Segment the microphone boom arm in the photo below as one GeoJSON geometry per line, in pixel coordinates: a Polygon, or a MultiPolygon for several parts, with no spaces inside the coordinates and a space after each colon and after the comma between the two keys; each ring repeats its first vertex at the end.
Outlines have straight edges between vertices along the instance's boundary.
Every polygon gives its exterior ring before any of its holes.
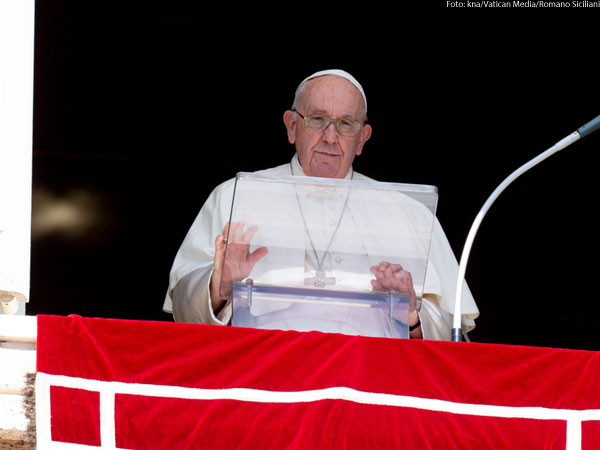
{"type": "Polygon", "coordinates": [[[466,240],[460,260],[456,289],[455,304],[453,319],[452,341],[458,342],[462,341],[462,293],[466,270],[467,263],[475,236],[484,217],[492,205],[502,192],[516,179],[524,173],[547,158],[600,128],[600,115],[566,137],[559,141],[547,150],[523,165],[507,177],[492,193],[481,208],[472,225],[466,240]]]}

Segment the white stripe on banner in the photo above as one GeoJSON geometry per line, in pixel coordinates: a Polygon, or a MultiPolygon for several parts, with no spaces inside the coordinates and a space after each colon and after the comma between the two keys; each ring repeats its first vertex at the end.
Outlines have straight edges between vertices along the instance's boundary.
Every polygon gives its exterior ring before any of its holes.
{"type": "Polygon", "coordinates": [[[313,402],[323,400],[342,400],[365,404],[411,408],[465,415],[492,417],[566,421],[567,435],[567,450],[581,449],[581,421],[600,420],[600,409],[586,410],[556,409],[540,407],[517,407],[462,403],[433,399],[360,391],[345,387],[336,387],[314,390],[285,392],[240,388],[218,389],[204,389],[175,386],[110,382],[42,373],[38,371],[36,381],[36,423],[38,449],[76,449],[89,448],[116,449],[114,414],[114,400],[116,394],[126,394],[143,396],[201,400],[232,400],[268,403],[294,403],[313,402]],[[55,442],[51,440],[50,403],[50,386],[54,386],[81,389],[100,393],[100,407],[101,447],[55,442]]]}

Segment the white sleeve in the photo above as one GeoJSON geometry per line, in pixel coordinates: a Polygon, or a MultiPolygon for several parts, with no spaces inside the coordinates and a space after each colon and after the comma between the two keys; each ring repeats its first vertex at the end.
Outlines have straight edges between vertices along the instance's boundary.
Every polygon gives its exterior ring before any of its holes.
{"type": "Polygon", "coordinates": [[[175,321],[181,322],[211,324],[216,325],[226,325],[231,317],[231,308],[229,304],[220,311],[218,315],[214,314],[211,303],[209,285],[213,267],[211,264],[210,266],[200,268],[188,274],[182,278],[172,294],[173,304],[173,312],[175,321]]]}
{"type": "MultiPolygon", "coordinates": [[[[170,273],[169,286],[165,299],[163,310],[167,312],[173,312],[175,321],[207,323],[222,322],[227,323],[228,319],[224,317],[216,318],[212,312],[209,290],[209,284],[212,273],[215,248],[215,239],[222,231],[229,217],[233,193],[234,180],[229,180],[216,188],[210,195],[194,221],[177,253],[170,273]]],[[[224,312],[229,308],[224,308],[224,312]]]]}
{"type": "Polygon", "coordinates": [[[419,313],[423,335],[423,339],[432,340],[442,340],[449,341],[451,340],[452,320],[451,315],[442,309],[438,309],[434,303],[424,298],[423,297],[420,312],[419,313]]]}
{"type": "MultiPolygon", "coordinates": [[[[424,295],[430,294],[436,297],[440,313],[437,317],[450,317],[450,331],[453,327],[451,318],[454,311],[454,303],[458,270],[458,262],[447,238],[437,218],[435,218],[429,259],[431,263],[427,268],[424,295]]],[[[462,301],[462,323],[465,330],[469,331],[475,327],[475,319],[480,315],[475,300],[465,280],[464,283],[462,301]]]]}

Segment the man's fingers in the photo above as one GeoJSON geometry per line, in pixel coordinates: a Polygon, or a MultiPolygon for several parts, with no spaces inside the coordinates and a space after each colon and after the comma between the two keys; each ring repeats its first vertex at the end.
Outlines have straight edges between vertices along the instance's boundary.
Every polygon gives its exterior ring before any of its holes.
{"type": "Polygon", "coordinates": [[[226,247],[226,242],[225,237],[222,233],[221,235],[218,235],[215,240],[215,247],[216,251],[224,251],[226,247]]]}
{"type": "Polygon", "coordinates": [[[374,291],[384,291],[384,289],[380,282],[379,282],[376,280],[371,280],[370,282],[374,291]]]}
{"type": "Polygon", "coordinates": [[[245,244],[250,244],[251,241],[254,235],[258,229],[258,225],[253,225],[248,227],[245,231],[243,231],[241,238],[241,242],[245,244]]]}
{"type": "Polygon", "coordinates": [[[388,263],[385,268],[384,273],[386,277],[392,277],[403,272],[403,267],[399,264],[390,264],[388,263]]]}
{"type": "Polygon", "coordinates": [[[240,244],[250,244],[253,237],[258,230],[258,225],[252,225],[246,228],[244,221],[228,223],[225,227],[223,231],[223,235],[227,238],[227,243],[240,244]]]}
{"type": "Polygon", "coordinates": [[[231,223],[227,222],[223,230],[222,235],[226,241],[227,238],[229,233],[230,224],[231,223]]]}
{"type": "Polygon", "coordinates": [[[376,291],[408,293],[413,298],[415,294],[411,273],[403,269],[402,265],[398,264],[393,264],[386,261],[382,261],[377,265],[370,268],[371,273],[375,276],[375,280],[371,280],[372,289],[376,291]]]}
{"type": "Polygon", "coordinates": [[[265,247],[260,247],[248,255],[248,262],[250,266],[250,268],[253,268],[256,263],[268,253],[268,249],[265,247]]]}
{"type": "Polygon", "coordinates": [[[389,266],[389,270],[390,270],[395,273],[397,273],[403,271],[403,267],[399,264],[393,264],[389,266]]]}
{"type": "Polygon", "coordinates": [[[243,221],[238,222],[234,222],[229,224],[229,228],[228,243],[240,243],[242,238],[244,225],[243,221]]]}
{"type": "Polygon", "coordinates": [[[226,246],[225,239],[224,235],[218,235],[216,239],[215,240],[215,255],[214,259],[215,265],[219,264],[219,269],[223,261],[226,246]]]}
{"type": "Polygon", "coordinates": [[[384,272],[383,272],[380,270],[379,270],[378,266],[373,266],[371,269],[371,273],[373,273],[376,278],[377,279],[379,280],[384,278],[384,272]]]}
{"type": "Polygon", "coordinates": [[[382,261],[384,262],[380,262],[378,266],[375,266],[381,271],[383,271],[387,269],[390,265],[390,263],[386,261],[382,261]]]}
{"type": "Polygon", "coordinates": [[[386,276],[393,276],[395,273],[403,271],[402,265],[398,264],[393,264],[387,261],[382,261],[377,265],[372,267],[371,270],[372,273],[376,273],[376,271],[382,272],[386,276]]]}

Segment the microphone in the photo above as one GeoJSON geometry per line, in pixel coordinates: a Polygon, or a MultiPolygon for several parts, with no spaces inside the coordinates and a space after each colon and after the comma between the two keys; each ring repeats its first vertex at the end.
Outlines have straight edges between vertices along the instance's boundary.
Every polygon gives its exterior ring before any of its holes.
{"type": "Polygon", "coordinates": [[[600,115],[578,129],[577,132],[580,136],[582,138],[596,131],[600,128],[600,115]]]}
{"type": "Polygon", "coordinates": [[[462,340],[462,293],[467,263],[474,239],[480,225],[485,215],[493,203],[504,190],[516,179],[521,175],[542,161],[580,139],[587,136],[600,128],[600,115],[584,125],[555,144],[547,150],[523,165],[506,178],[493,192],[486,201],[476,217],[474,222],[471,227],[464,246],[459,266],[456,290],[452,335],[452,341],[459,342],[462,340]]]}

